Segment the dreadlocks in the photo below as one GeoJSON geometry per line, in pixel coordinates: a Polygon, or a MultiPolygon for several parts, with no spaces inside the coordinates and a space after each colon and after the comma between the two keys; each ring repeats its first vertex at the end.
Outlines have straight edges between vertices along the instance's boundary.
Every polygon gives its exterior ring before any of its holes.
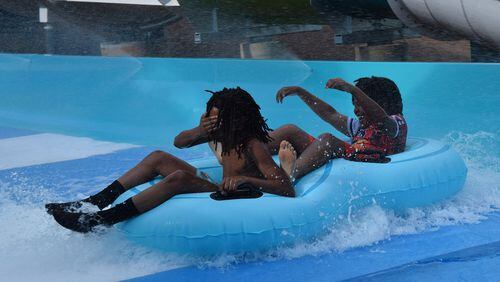
{"type": "Polygon", "coordinates": [[[216,107],[219,111],[216,127],[216,131],[210,136],[212,140],[222,144],[222,155],[229,154],[230,151],[234,149],[240,158],[242,152],[245,150],[249,141],[254,138],[264,143],[269,143],[272,139],[269,135],[269,131],[273,131],[268,126],[265,120],[260,113],[260,108],[248,92],[238,87],[236,88],[225,88],[218,92],[206,91],[212,93],[212,96],[207,103],[206,111],[208,116],[211,109],[216,107]]]}
{"type": "Polygon", "coordinates": [[[381,77],[373,77],[366,77],[360,78],[355,81],[357,87],[359,88],[384,109],[388,115],[402,114],[403,108],[402,100],[401,95],[397,86],[393,81],[387,78],[381,77]]]}

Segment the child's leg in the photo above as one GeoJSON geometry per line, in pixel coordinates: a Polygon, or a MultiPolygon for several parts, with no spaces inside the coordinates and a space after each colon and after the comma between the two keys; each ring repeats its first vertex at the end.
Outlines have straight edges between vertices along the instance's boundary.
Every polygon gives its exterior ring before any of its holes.
{"type": "Polygon", "coordinates": [[[339,139],[328,133],[326,133],[319,136],[319,138],[315,141],[302,152],[296,161],[294,170],[291,177],[296,179],[301,177],[305,175],[315,169],[318,168],[328,162],[330,159],[338,157],[343,155],[345,150],[345,146],[346,142],[339,139]]]}
{"type": "Polygon", "coordinates": [[[98,193],[82,200],[64,203],[50,203],[45,205],[48,213],[51,214],[55,211],[58,210],[66,211],[79,209],[83,203],[89,203],[97,206],[101,210],[113,202],[121,194],[128,189],[152,180],[158,175],[167,176],[178,170],[182,170],[196,175],[196,168],[181,160],[167,153],[160,151],[155,151],[150,154],[134,167],[127,172],[120,178],[98,193]]]}
{"type": "Polygon", "coordinates": [[[194,174],[190,172],[181,170],[177,170],[166,177],[158,183],[143,191],[132,198],[132,200],[137,208],[142,213],[148,211],[163,203],[176,195],[181,194],[217,191],[219,187],[217,185],[206,180],[198,177],[194,174]]]}
{"type": "Polygon", "coordinates": [[[295,125],[291,124],[287,124],[278,128],[270,133],[270,135],[274,140],[267,144],[272,154],[277,154],[279,151],[281,142],[285,140],[291,143],[299,156],[314,140],[314,138],[309,134],[295,125]]]}
{"type": "Polygon", "coordinates": [[[177,170],[164,178],[163,180],[122,203],[118,204],[111,208],[93,213],[75,213],[58,210],[53,213],[55,220],[64,227],[71,230],[84,233],[92,231],[97,225],[105,225],[110,226],[122,221],[126,220],[148,211],[160,205],[174,196],[179,194],[201,192],[209,192],[218,190],[218,186],[206,180],[199,178],[187,171],[177,170]]]}
{"type": "Polygon", "coordinates": [[[196,174],[196,168],[195,168],[186,162],[172,155],[158,150],[151,153],[134,167],[128,171],[121,177],[118,180],[126,190],[149,181],[160,175],[165,177],[178,170],[186,171],[192,174],[196,174]]]}

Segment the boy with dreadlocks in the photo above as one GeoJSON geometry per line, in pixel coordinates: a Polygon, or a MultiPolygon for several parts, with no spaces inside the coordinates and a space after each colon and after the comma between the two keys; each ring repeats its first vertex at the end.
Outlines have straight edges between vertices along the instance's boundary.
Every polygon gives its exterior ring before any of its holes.
{"type": "Polygon", "coordinates": [[[320,99],[302,88],[297,86],[285,87],[278,91],[276,98],[277,102],[282,103],[285,97],[297,95],[322,119],[350,138],[350,142],[346,142],[333,136],[329,133],[322,134],[316,139],[296,126],[292,125],[286,125],[272,132],[271,136],[274,140],[269,145],[273,153],[279,152],[282,167],[292,179],[301,177],[316,168],[324,164],[332,158],[339,157],[354,161],[367,162],[384,162],[391,161],[386,156],[404,151],[406,142],[407,130],[407,125],[402,112],[403,105],[399,89],[393,81],[382,77],[366,77],[356,80],[355,86],[339,78],[331,79],[326,83],[326,88],[340,90],[351,94],[356,118],[348,118],[320,99]]]}
{"type": "Polygon", "coordinates": [[[185,148],[208,142],[213,145],[214,149],[221,152],[221,161],[223,168],[223,182],[219,184],[211,180],[209,176],[187,163],[167,153],[160,151],[153,152],[134,167],[102,191],[88,198],[75,202],[46,204],[47,211],[54,216],[55,220],[64,227],[79,232],[88,232],[98,225],[109,226],[153,209],[178,194],[219,191],[230,194],[242,185],[250,185],[262,191],[283,196],[293,197],[295,193],[289,179],[283,170],[279,168],[273,160],[266,145],[271,139],[269,135],[270,130],[260,112],[260,108],[246,91],[238,87],[234,89],[225,88],[218,92],[212,92],[212,96],[207,104],[206,111],[197,127],[182,132],[175,138],[174,145],[180,148],[185,148]],[[104,209],[116,199],[123,192],[136,186],[150,181],[158,176],[164,176],[163,180],[122,203],[108,209],[104,209]],[[96,205],[101,211],[92,213],[84,213],[76,211],[84,204],[96,205]]]}

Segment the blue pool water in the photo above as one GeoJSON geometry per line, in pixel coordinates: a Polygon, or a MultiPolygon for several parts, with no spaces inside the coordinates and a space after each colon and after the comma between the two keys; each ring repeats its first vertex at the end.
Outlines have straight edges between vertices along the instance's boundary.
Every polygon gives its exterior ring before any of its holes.
{"type": "Polygon", "coordinates": [[[125,279],[154,274],[139,280],[154,281],[183,278],[189,280],[275,280],[302,279],[326,281],[351,279],[391,281],[432,279],[457,280],[491,280],[499,274],[500,196],[499,142],[500,116],[496,111],[500,101],[500,64],[367,63],[306,61],[255,61],[233,60],[111,58],[18,55],[0,54],[0,102],[0,225],[4,227],[0,233],[0,272],[14,281],[66,281],[69,277],[83,281],[105,281],[125,279]],[[208,97],[202,90],[240,85],[253,94],[272,128],[287,123],[295,123],[315,134],[333,130],[317,118],[297,99],[291,98],[281,105],[275,103],[274,94],[284,85],[302,85],[346,113],[353,113],[349,97],[343,93],[325,90],[324,85],[329,77],[338,76],[349,80],[368,75],[388,76],[398,84],[403,94],[405,115],[410,125],[409,135],[438,139],[452,145],[466,161],[470,172],[464,189],[459,195],[442,203],[397,214],[374,206],[349,215],[327,235],[315,242],[257,254],[225,255],[207,259],[161,253],[132,245],[113,231],[102,234],[80,235],[59,228],[42,210],[42,203],[55,200],[68,200],[95,192],[120,175],[153,149],[162,148],[188,160],[208,155],[206,147],[183,150],[173,149],[172,138],[181,130],[196,125],[208,97]]]}

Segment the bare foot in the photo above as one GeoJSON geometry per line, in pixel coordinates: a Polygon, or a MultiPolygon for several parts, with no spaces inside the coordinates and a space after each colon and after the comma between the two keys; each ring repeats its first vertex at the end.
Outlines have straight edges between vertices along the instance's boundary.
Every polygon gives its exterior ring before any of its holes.
{"type": "Polygon", "coordinates": [[[279,157],[281,167],[289,176],[292,180],[294,178],[293,176],[295,168],[295,166],[297,158],[297,154],[291,143],[285,140],[284,140],[280,143],[280,147],[278,155],[279,157]]]}

